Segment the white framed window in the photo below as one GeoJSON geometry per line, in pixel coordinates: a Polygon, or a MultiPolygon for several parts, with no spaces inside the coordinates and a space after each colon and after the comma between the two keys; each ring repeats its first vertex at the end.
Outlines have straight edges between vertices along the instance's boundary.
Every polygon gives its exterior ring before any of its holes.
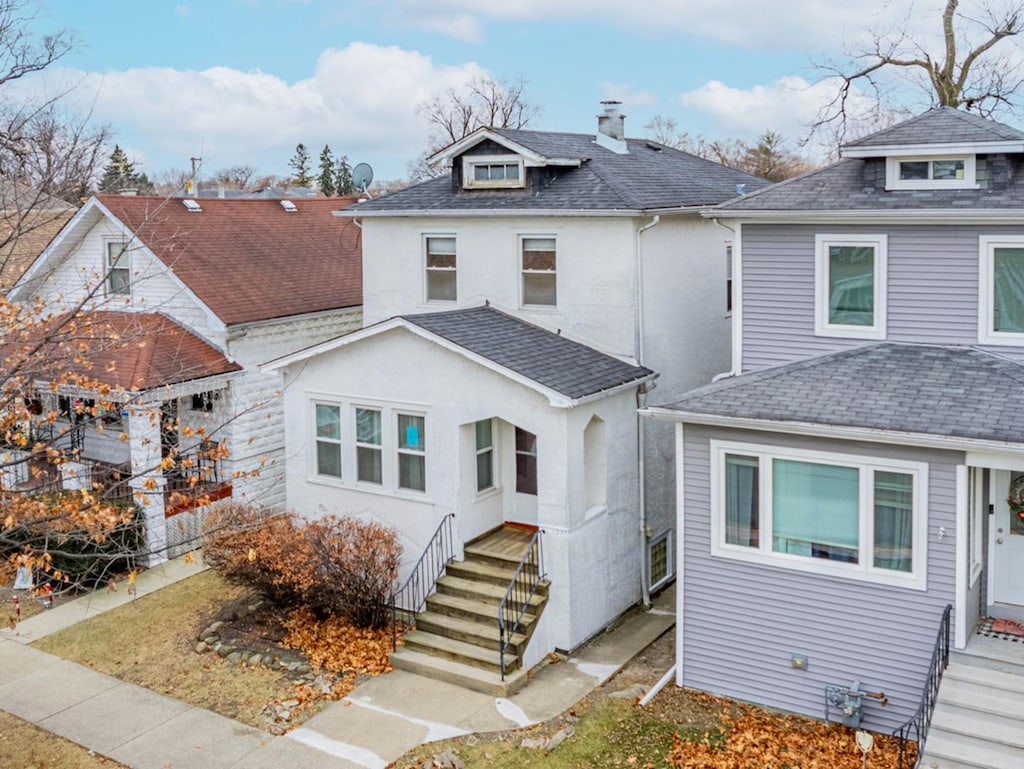
{"type": "Polygon", "coordinates": [[[648,545],[649,585],[652,590],[656,589],[669,580],[673,573],[672,564],[670,557],[670,532],[666,532],[651,540],[648,545]]]}
{"type": "Polygon", "coordinates": [[[726,262],[726,311],[727,315],[731,315],[733,308],[733,247],[731,243],[727,243],[725,252],[726,262]]]}
{"type": "Polygon", "coordinates": [[[494,488],[494,437],[493,420],[488,419],[476,422],[474,426],[475,436],[475,446],[477,491],[482,492],[494,488]]]}
{"type": "Polygon", "coordinates": [[[431,302],[438,301],[453,302],[457,300],[457,268],[456,239],[454,235],[425,235],[424,239],[425,261],[426,299],[431,302]]]}
{"type": "Polygon", "coordinates": [[[397,448],[398,488],[423,492],[426,488],[425,418],[421,415],[396,413],[397,431],[397,448]]]}
{"type": "Polygon", "coordinates": [[[383,443],[381,411],[377,409],[355,407],[357,472],[356,477],[359,482],[383,485],[383,443]]]}
{"type": "Polygon", "coordinates": [[[815,239],[815,335],[880,340],[885,339],[886,327],[887,235],[818,234],[815,239]]]}
{"type": "Polygon", "coordinates": [[[979,341],[983,343],[1019,345],[1024,345],[1024,236],[980,236],[979,241],[980,258],[979,266],[979,341]]]}
{"type": "Polygon", "coordinates": [[[463,187],[471,189],[476,188],[521,188],[525,186],[524,166],[522,157],[514,155],[471,155],[463,156],[463,187]]]}
{"type": "Polygon", "coordinates": [[[924,590],[926,586],[927,464],[921,463],[712,440],[712,555],[800,570],[924,590]]]}
{"type": "Polygon", "coordinates": [[[888,157],[886,169],[886,188],[890,190],[911,189],[965,189],[976,188],[976,155],[938,155],[925,156],[888,157]]]}
{"type": "Polygon", "coordinates": [[[341,408],[338,404],[320,403],[314,403],[315,429],[316,475],[338,478],[342,478],[342,441],[341,408]]]}
{"type": "Polygon", "coordinates": [[[538,487],[537,464],[537,440],[536,435],[517,427],[515,431],[516,477],[516,493],[536,496],[538,487]]]}
{"type": "Polygon", "coordinates": [[[526,306],[557,306],[557,250],[556,239],[552,236],[520,236],[519,242],[521,277],[521,305],[526,306]]]}
{"type": "Polygon", "coordinates": [[[105,282],[107,295],[130,295],[131,291],[130,268],[130,261],[127,243],[120,241],[106,241],[106,277],[105,282]]]}

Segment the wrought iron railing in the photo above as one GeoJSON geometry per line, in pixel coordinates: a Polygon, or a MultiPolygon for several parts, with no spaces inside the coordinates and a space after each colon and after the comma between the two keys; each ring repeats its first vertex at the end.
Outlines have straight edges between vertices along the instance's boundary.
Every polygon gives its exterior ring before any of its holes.
{"type": "Polygon", "coordinates": [[[515,635],[519,630],[532,599],[537,592],[545,578],[541,545],[541,531],[537,530],[530,541],[526,552],[518,565],[498,608],[499,642],[499,655],[502,681],[506,674],[505,655],[515,635]]]}
{"type": "Polygon", "coordinates": [[[455,559],[455,552],[452,528],[454,513],[450,513],[443,518],[409,576],[401,587],[392,594],[390,605],[392,621],[392,635],[393,649],[397,647],[397,627],[399,611],[413,615],[421,611],[428,597],[434,592],[438,580],[445,571],[447,564],[455,559]]]}
{"type": "Polygon", "coordinates": [[[916,769],[921,761],[924,743],[932,718],[942,677],[949,663],[952,604],[948,605],[944,609],[932,655],[920,704],[912,718],[896,730],[894,734],[899,740],[899,769],[905,769],[905,759],[908,743],[912,741],[917,743],[917,757],[912,764],[906,764],[906,769],[916,769]]]}
{"type": "Polygon", "coordinates": [[[185,493],[220,485],[223,473],[217,443],[213,441],[203,441],[193,450],[179,455],[172,466],[164,471],[167,493],[185,493]]]}

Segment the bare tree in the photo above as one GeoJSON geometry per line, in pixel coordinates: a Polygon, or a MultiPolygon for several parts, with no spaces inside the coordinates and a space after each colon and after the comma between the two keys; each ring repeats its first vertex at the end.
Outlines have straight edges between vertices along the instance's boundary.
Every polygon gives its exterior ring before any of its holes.
{"type": "Polygon", "coordinates": [[[883,112],[892,106],[893,96],[902,84],[910,84],[923,93],[930,105],[960,108],[986,116],[1013,109],[1017,92],[1023,83],[1020,57],[1014,58],[1003,42],[1020,34],[1024,20],[1024,3],[1014,2],[999,8],[984,0],[976,17],[959,11],[960,0],[947,0],[941,16],[941,42],[932,47],[910,35],[905,22],[897,28],[873,34],[870,44],[851,53],[845,62],[828,61],[818,66],[825,79],[838,78],[839,86],[835,96],[819,113],[813,128],[834,127],[840,141],[847,130],[847,125],[857,119],[878,123],[883,112]],[[851,100],[857,90],[865,90],[873,100],[874,107],[868,114],[859,116],[851,114],[851,100]]]}
{"type": "Polygon", "coordinates": [[[418,158],[409,164],[408,171],[411,180],[416,181],[444,174],[444,169],[430,168],[425,159],[445,146],[455,142],[481,127],[523,128],[541,114],[541,108],[527,101],[525,95],[526,81],[521,77],[509,80],[483,76],[472,79],[463,89],[450,88],[417,106],[417,114],[426,119],[431,130],[429,148],[418,158]]]}

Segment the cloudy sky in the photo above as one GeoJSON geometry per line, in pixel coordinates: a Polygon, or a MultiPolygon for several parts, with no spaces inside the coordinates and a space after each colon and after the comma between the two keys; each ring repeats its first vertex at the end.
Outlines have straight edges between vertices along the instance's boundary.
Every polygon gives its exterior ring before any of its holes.
{"type": "Polygon", "coordinates": [[[325,143],[354,162],[370,162],[379,180],[404,177],[408,164],[426,148],[428,129],[415,107],[433,94],[482,74],[527,80],[527,99],[543,109],[533,128],[577,132],[592,131],[602,98],[623,101],[629,136],[644,136],[644,125],[656,114],[674,119],[681,130],[714,138],[753,139],[767,128],[797,140],[830,90],[811,65],[861,40],[870,29],[886,28],[901,20],[924,39],[936,32],[944,0],[533,0],[63,0],[41,0],[36,31],[66,28],[75,32],[80,45],[39,88],[75,82],[73,99],[114,128],[117,139],[151,176],[188,166],[190,157],[202,157],[204,172],[246,163],[264,173],[287,174],[287,161],[300,141],[317,154],[325,143]]]}

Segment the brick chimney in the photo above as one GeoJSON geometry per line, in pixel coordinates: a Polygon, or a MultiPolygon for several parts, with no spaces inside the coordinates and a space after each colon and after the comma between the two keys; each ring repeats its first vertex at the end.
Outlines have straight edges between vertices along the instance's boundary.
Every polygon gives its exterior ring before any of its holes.
{"type": "Polygon", "coordinates": [[[605,113],[598,115],[598,131],[595,139],[597,144],[619,154],[628,154],[628,148],[625,140],[624,125],[625,116],[620,113],[619,108],[621,102],[613,100],[601,101],[605,113]]]}

